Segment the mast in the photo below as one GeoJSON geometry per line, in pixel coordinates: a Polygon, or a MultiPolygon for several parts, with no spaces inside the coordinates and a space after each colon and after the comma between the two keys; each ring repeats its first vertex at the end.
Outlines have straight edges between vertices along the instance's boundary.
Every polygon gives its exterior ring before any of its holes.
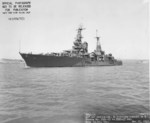
{"type": "Polygon", "coordinates": [[[19,40],[19,54],[21,51],[21,40],[19,40]]]}
{"type": "Polygon", "coordinates": [[[100,37],[97,36],[98,31],[96,29],[96,40],[97,38],[96,50],[97,53],[102,51],[100,41],[99,42],[100,38],[100,37]]]}

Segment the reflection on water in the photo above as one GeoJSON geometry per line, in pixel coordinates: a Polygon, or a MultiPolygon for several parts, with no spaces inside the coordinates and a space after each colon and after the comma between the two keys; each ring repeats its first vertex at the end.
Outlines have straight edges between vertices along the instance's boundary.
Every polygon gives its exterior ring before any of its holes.
{"type": "Polygon", "coordinates": [[[91,112],[110,115],[113,114],[117,114],[128,115],[141,113],[148,112],[149,96],[149,84],[148,63],[139,63],[136,61],[132,62],[126,61],[123,66],[101,67],[88,67],[54,68],[25,68],[23,63],[10,64],[0,64],[0,121],[11,123],[42,123],[46,123],[50,122],[55,123],[80,123],[84,122],[84,113],[91,112]]]}

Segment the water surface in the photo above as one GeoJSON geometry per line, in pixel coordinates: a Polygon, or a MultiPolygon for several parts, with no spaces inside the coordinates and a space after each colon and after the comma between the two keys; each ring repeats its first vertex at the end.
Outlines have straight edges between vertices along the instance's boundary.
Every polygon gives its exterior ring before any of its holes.
{"type": "Polygon", "coordinates": [[[0,121],[6,123],[71,123],[84,123],[84,113],[92,112],[101,114],[112,115],[112,114],[133,115],[140,113],[148,112],[149,98],[149,79],[148,62],[130,61],[124,61],[124,66],[100,67],[70,67],[62,68],[64,67],[52,68],[26,68],[23,63],[1,63],[0,66],[0,121]]]}

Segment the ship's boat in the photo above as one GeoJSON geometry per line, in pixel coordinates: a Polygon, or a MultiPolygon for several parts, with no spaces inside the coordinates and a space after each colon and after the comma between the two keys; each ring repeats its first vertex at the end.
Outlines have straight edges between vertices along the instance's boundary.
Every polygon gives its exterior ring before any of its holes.
{"type": "Polygon", "coordinates": [[[105,52],[101,50],[100,40],[99,42],[100,37],[96,36],[97,41],[96,50],[93,51],[95,52],[89,53],[88,52],[88,44],[87,42],[83,42],[82,44],[82,38],[83,38],[81,33],[83,29],[82,26],[80,26],[77,31],[78,31],[76,38],[76,39],[73,43],[74,45],[71,50],[66,50],[61,53],[51,53],[41,54],[23,53],[19,52],[22,57],[24,60],[27,66],[34,67],[67,67],[92,66],[109,66],[122,65],[122,61],[116,59],[111,55],[113,54],[105,54],[105,52]]]}

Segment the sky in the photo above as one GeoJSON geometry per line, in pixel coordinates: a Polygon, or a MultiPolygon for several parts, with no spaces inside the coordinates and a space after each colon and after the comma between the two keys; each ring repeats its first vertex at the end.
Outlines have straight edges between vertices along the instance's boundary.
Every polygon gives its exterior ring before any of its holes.
{"type": "MultiPolygon", "coordinates": [[[[148,31],[148,11],[148,0],[26,0],[31,1],[31,5],[30,14],[6,15],[2,14],[2,8],[1,6],[0,21],[0,58],[22,59],[19,53],[19,48],[22,52],[26,53],[30,52],[35,53],[62,52],[60,51],[71,49],[77,33],[77,28],[82,24],[85,29],[82,33],[83,37],[83,41],[88,42],[88,46],[89,52],[95,51],[96,45],[96,30],[98,30],[98,34],[100,37],[100,42],[103,50],[107,53],[112,53],[115,58],[124,59],[148,59],[149,54],[148,31]],[[8,17],[25,17],[25,20],[9,20],[8,17]]],[[[24,0],[18,0],[21,1],[26,1],[24,0]]],[[[13,1],[15,0],[8,0],[13,1]]]]}

